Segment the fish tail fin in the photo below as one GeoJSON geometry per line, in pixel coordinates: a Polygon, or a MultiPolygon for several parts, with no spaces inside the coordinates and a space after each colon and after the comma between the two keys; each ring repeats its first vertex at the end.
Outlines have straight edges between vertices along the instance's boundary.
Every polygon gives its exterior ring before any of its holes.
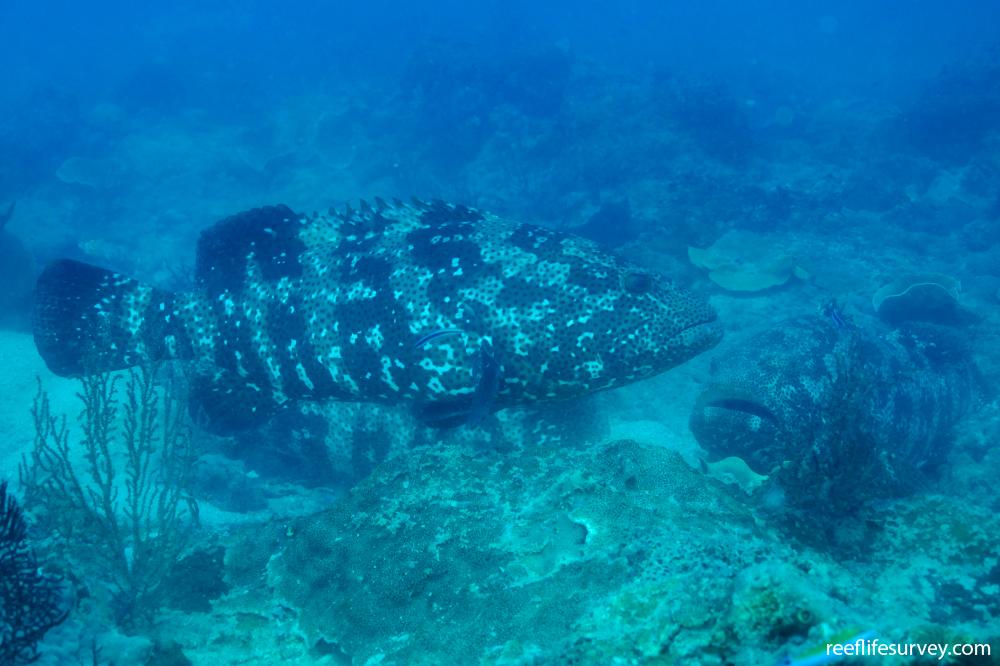
{"type": "Polygon", "coordinates": [[[143,363],[182,357],[184,349],[190,349],[182,326],[175,313],[175,294],[151,287],[112,271],[77,261],[65,259],[50,264],[39,276],[36,287],[32,326],[36,347],[50,370],[59,376],[79,376],[91,373],[123,369],[143,363]]]}

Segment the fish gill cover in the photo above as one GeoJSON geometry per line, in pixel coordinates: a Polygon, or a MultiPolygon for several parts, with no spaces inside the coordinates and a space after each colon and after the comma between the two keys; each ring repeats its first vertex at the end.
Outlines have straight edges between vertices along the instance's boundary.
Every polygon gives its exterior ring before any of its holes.
{"type": "MultiPolygon", "coordinates": [[[[234,2],[108,3],[19,2],[0,11],[0,293],[1,421],[0,482],[18,496],[31,555],[63,583],[70,614],[36,641],[41,663],[219,663],[766,664],[814,659],[815,646],[859,635],[894,643],[970,644],[981,660],[976,643],[998,646],[997,401],[1000,270],[1000,10],[994,2],[734,2],[373,2],[361,4],[234,2]]],[[[10,608],[0,608],[0,627],[12,627],[10,608]]]]}

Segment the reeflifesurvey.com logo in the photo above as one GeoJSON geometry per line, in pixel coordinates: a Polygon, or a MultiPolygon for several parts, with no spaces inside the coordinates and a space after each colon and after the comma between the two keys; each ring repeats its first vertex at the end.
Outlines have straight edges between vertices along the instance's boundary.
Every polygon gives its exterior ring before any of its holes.
{"type": "Polygon", "coordinates": [[[991,656],[991,646],[987,643],[903,643],[883,642],[877,637],[859,637],[853,641],[840,643],[827,643],[826,654],[831,657],[862,656],[877,656],[926,657],[935,658],[939,661],[949,657],[991,656]]]}

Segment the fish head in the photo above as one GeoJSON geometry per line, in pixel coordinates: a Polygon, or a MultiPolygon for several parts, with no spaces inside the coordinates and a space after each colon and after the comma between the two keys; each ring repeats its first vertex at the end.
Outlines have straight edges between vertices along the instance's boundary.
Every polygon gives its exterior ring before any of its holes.
{"type": "Polygon", "coordinates": [[[604,294],[591,292],[582,296],[581,302],[587,304],[590,328],[599,344],[595,345],[584,344],[578,331],[575,336],[571,326],[566,329],[567,342],[579,357],[603,368],[604,374],[594,379],[605,378],[617,385],[643,379],[673,368],[714,347],[722,339],[722,328],[715,311],[706,300],[680,287],[665,277],[619,260],[611,263],[611,279],[604,294]]]}
{"type": "Polygon", "coordinates": [[[766,474],[781,462],[784,429],[783,412],[775,402],[775,396],[762,388],[714,383],[699,395],[690,416],[689,426],[696,439],[713,460],[734,456],[740,458],[757,473],[766,474]]]}
{"type": "Polygon", "coordinates": [[[769,474],[788,457],[789,439],[805,438],[822,427],[821,417],[831,397],[831,382],[836,373],[837,344],[844,334],[827,316],[806,316],[783,321],[748,338],[736,341],[712,361],[710,381],[696,400],[689,419],[690,429],[699,443],[713,460],[733,456],[741,458],[757,473],[769,474]]]}
{"type": "Polygon", "coordinates": [[[624,357],[638,363],[645,361],[651,366],[651,375],[672,368],[714,347],[722,338],[723,330],[715,311],[706,300],[680,287],[665,277],[629,266],[622,266],[619,270],[620,289],[616,296],[614,310],[617,314],[617,325],[610,330],[614,348],[621,351],[624,357]]]}
{"type": "Polygon", "coordinates": [[[518,380],[530,396],[541,399],[560,398],[618,387],[664,372],[715,346],[721,339],[723,332],[716,313],[706,300],[682,288],[666,278],[623,259],[588,240],[547,229],[522,224],[511,243],[521,248],[524,254],[505,264],[503,287],[495,300],[501,317],[510,324],[505,336],[504,359],[510,375],[509,390],[518,390],[518,380]]]}

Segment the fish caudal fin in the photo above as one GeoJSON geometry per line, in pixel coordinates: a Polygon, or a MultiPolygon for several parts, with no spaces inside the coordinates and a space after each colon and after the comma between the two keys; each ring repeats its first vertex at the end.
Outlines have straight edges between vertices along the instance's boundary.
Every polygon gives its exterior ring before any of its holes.
{"type": "Polygon", "coordinates": [[[186,337],[174,310],[174,295],[166,291],[147,286],[112,271],[72,260],[59,260],[49,265],[37,280],[33,318],[33,333],[37,349],[51,371],[60,376],[78,376],[90,373],[123,369],[146,362],[183,356],[186,337]]]}

